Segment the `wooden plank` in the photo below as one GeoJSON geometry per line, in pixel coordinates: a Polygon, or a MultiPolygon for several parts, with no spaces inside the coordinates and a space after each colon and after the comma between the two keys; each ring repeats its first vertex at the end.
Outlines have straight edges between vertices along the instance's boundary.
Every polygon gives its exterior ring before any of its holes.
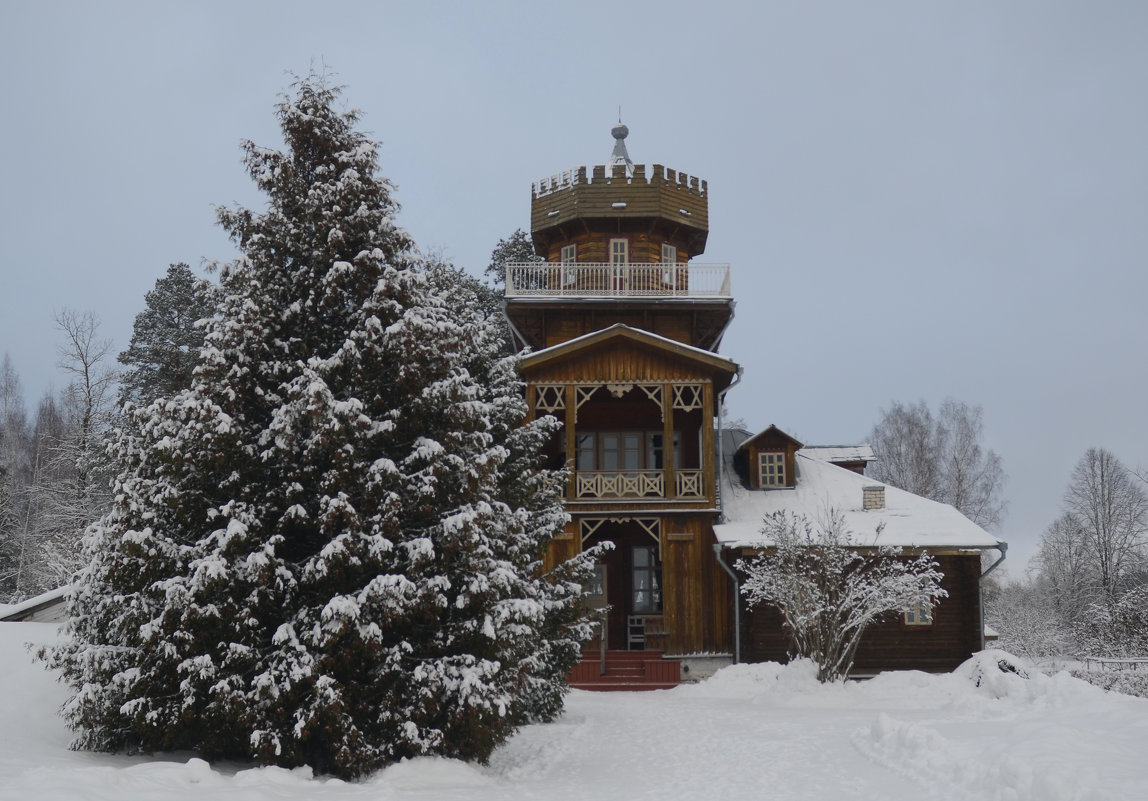
{"type": "Polygon", "coordinates": [[[707,383],[703,385],[702,453],[702,463],[705,482],[705,494],[711,503],[716,503],[714,452],[715,447],[713,426],[714,412],[714,392],[712,383],[707,383]]]}

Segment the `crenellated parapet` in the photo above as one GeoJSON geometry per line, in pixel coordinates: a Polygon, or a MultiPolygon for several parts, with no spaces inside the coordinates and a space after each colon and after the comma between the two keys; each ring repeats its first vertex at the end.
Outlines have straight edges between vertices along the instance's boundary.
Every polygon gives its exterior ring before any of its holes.
{"type": "Polygon", "coordinates": [[[645,165],[610,165],[594,165],[588,174],[586,166],[582,166],[546,177],[532,184],[532,198],[536,199],[552,193],[591,183],[612,185],[616,182],[624,182],[629,185],[638,184],[672,186],[703,197],[707,194],[708,186],[705,180],[659,164],[645,165]]]}
{"type": "MultiPolygon", "coordinates": [[[[532,185],[531,228],[537,252],[549,256],[558,244],[578,240],[587,247],[578,260],[609,260],[605,248],[609,237],[624,233],[653,235],[657,241],[675,241],[682,256],[691,257],[703,252],[708,230],[708,183],[696,176],[658,164],[609,164],[571,169],[536,182],[532,185]]],[[[639,244],[636,239],[630,258],[635,258],[639,244]]],[[[638,260],[661,260],[655,253],[651,258],[638,260]]]]}

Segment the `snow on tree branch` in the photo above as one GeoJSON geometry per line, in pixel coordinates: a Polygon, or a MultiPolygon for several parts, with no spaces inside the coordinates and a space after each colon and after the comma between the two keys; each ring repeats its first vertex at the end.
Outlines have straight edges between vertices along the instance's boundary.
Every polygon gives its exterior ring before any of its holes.
{"type": "Polygon", "coordinates": [[[931,607],[948,594],[940,585],[943,576],[935,560],[927,553],[911,556],[894,547],[858,548],[854,539],[845,529],[843,516],[830,510],[819,525],[804,516],[781,512],[765,517],[763,532],[772,545],[754,557],[737,561],[737,568],[747,576],[741,587],[748,606],[771,605],[780,610],[793,645],[793,656],[812,659],[818,666],[818,679],[823,682],[843,679],[851,669],[859,641],[866,628],[879,620],[919,607],[931,607]]]}

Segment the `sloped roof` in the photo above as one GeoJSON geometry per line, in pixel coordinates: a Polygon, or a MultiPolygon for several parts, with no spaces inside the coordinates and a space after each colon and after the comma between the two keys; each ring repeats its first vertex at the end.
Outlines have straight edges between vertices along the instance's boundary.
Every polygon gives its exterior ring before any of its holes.
{"type": "Polygon", "coordinates": [[[995,548],[1001,541],[972,522],[954,508],[875,481],[841,467],[799,453],[795,460],[796,484],[794,488],[751,490],[744,485],[730,464],[726,464],[721,483],[721,501],[725,522],[713,526],[718,542],[727,547],[762,547],[770,544],[761,530],[763,517],[778,512],[786,512],[805,516],[816,525],[831,510],[842,513],[848,531],[858,545],[885,545],[920,548],[995,548]],[[882,485],[885,489],[885,508],[865,511],[862,507],[863,487],[882,485]],[[883,524],[879,538],[876,531],[883,524]]]}
{"type": "Polygon", "coordinates": [[[859,445],[835,446],[806,446],[801,449],[801,453],[812,458],[832,463],[847,462],[871,462],[877,459],[871,446],[867,444],[859,445]]]}
{"type": "Polygon", "coordinates": [[[759,439],[771,434],[779,436],[791,442],[799,449],[803,448],[803,444],[795,438],[783,431],[775,425],[771,424],[770,426],[747,439],[741,443],[739,449],[749,448],[750,444],[759,439]]]}
{"type": "Polygon", "coordinates": [[[519,369],[527,370],[538,365],[560,359],[619,340],[626,340],[702,364],[712,370],[726,373],[732,376],[741,373],[741,367],[727,357],[640,329],[619,323],[534,352],[523,358],[519,369]]]}
{"type": "Polygon", "coordinates": [[[17,622],[21,621],[42,622],[48,622],[62,620],[65,615],[66,595],[71,585],[65,585],[24,601],[15,605],[6,605],[0,606],[0,622],[17,622]]]}

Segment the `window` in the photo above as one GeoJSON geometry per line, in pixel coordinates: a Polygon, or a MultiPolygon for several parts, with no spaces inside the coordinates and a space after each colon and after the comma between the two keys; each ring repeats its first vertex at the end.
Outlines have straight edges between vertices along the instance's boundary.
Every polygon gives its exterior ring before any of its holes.
{"type": "Polygon", "coordinates": [[[661,260],[663,264],[662,279],[664,283],[671,285],[675,285],[675,281],[677,270],[675,266],[677,259],[677,249],[675,246],[663,243],[661,247],[661,260]]]}
{"type": "Polygon", "coordinates": [[[577,434],[576,441],[577,455],[576,466],[577,470],[586,471],[594,470],[597,463],[596,450],[596,436],[592,433],[577,434]]]}
{"type": "Polygon", "coordinates": [[[583,590],[585,595],[590,596],[589,600],[593,606],[593,601],[597,599],[604,599],[606,595],[605,565],[600,564],[595,565],[593,575],[587,583],[583,584],[583,590]]]}
{"type": "MultiPolygon", "coordinates": [[[[649,469],[661,469],[665,468],[664,455],[664,433],[649,433],[648,438],[647,457],[646,464],[649,469]]],[[[673,431],[673,465],[676,470],[681,467],[681,439],[679,431],[673,431]]]]}
{"type": "Polygon", "coordinates": [[[601,468],[606,471],[635,470],[640,469],[641,442],[642,436],[638,433],[602,433],[600,437],[601,444],[600,448],[601,468]]]}
{"type": "Polygon", "coordinates": [[[564,245],[561,249],[560,256],[562,267],[562,281],[563,285],[569,285],[575,283],[576,279],[576,269],[572,266],[576,264],[577,258],[577,244],[564,245]]]}
{"type": "Polygon", "coordinates": [[[787,486],[785,471],[785,454],[781,452],[767,452],[759,454],[759,481],[761,487],[782,487],[787,486]]]}
{"type": "Polygon", "coordinates": [[[904,623],[908,626],[929,626],[933,624],[933,605],[931,601],[911,608],[904,613],[904,623]]]}
{"type": "Polygon", "coordinates": [[[613,265],[623,265],[628,263],[628,239],[610,239],[610,263],[613,265]]]}
{"type": "Polygon", "coordinates": [[[634,546],[632,553],[633,558],[632,589],[632,613],[662,613],[663,607],[660,584],[661,582],[662,566],[655,546],[634,546]]]}
{"type": "MultiPolygon", "coordinates": [[[[659,470],[664,469],[664,434],[660,432],[590,432],[576,434],[576,469],[580,471],[591,471],[595,470],[612,471],[659,470]]],[[[680,432],[675,431],[673,437],[673,456],[675,468],[681,468],[681,439],[680,432]]]]}

